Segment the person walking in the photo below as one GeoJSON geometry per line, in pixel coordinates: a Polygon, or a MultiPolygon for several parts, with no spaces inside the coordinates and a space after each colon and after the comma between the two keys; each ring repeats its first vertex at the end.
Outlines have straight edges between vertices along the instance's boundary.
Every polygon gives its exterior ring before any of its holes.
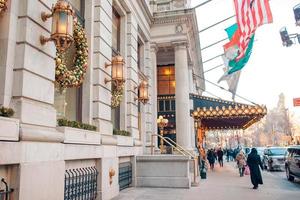
{"type": "Polygon", "coordinates": [[[239,171],[240,177],[243,177],[244,175],[245,168],[246,164],[246,157],[243,151],[241,149],[240,151],[237,155],[236,158],[237,164],[239,171]]]}
{"type": "Polygon", "coordinates": [[[210,169],[213,170],[214,169],[215,157],[214,150],[212,149],[210,150],[209,150],[207,154],[207,158],[209,162],[210,166],[210,169]]]}
{"type": "Polygon", "coordinates": [[[217,156],[220,167],[223,167],[223,156],[224,154],[221,148],[220,147],[217,151],[217,156]]]}
{"type": "Polygon", "coordinates": [[[263,166],[260,157],[257,152],[256,148],[252,148],[250,154],[248,155],[247,162],[248,167],[249,165],[251,181],[253,185],[253,189],[257,189],[259,184],[263,184],[263,182],[260,169],[259,168],[260,166],[261,170],[263,170],[263,166]]]}

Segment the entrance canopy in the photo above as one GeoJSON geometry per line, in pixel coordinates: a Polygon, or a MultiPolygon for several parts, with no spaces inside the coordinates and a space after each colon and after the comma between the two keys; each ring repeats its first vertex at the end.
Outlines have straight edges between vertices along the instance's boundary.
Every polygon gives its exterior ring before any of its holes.
{"type": "Polygon", "coordinates": [[[224,100],[207,97],[191,94],[189,98],[193,100],[193,106],[194,110],[191,111],[193,118],[201,122],[201,127],[207,130],[241,129],[245,129],[257,122],[266,115],[267,111],[266,106],[252,105],[243,104],[224,100]]]}

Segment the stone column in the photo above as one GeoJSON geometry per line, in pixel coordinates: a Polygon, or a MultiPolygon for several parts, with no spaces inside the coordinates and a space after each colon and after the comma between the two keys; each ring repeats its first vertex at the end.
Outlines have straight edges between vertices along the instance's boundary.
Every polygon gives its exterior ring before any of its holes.
{"type": "Polygon", "coordinates": [[[186,41],[173,42],[175,50],[175,74],[176,86],[175,90],[176,106],[176,137],[177,143],[186,149],[192,150],[191,142],[190,115],[189,89],[189,75],[188,64],[187,45],[186,41]]]}
{"type": "MultiPolygon", "coordinates": [[[[153,122],[152,125],[152,134],[157,134],[157,125],[156,121],[157,117],[157,53],[158,49],[156,44],[155,43],[151,43],[150,50],[150,56],[152,68],[152,89],[151,93],[152,105],[152,117],[153,122]]],[[[151,145],[151,134],[147,136],[147,146],[151,145]]],[[[156,150],[157,148],[157,139],[158,138],[154,137],[154,143],[156,150]]]]}

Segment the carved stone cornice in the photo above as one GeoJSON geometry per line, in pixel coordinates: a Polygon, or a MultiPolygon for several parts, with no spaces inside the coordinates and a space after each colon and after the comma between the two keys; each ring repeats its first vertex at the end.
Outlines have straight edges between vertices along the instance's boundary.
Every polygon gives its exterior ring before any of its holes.
{"type": "Polygon", "coordinates": [[[192,11],[189,9],[185,9],[187,10],[177,10],[161,12],[157,12],[153,14],[154,18],[153,24],[161,24],[186,23],[193,18],[192,14],[193,15],[192,11]]]}

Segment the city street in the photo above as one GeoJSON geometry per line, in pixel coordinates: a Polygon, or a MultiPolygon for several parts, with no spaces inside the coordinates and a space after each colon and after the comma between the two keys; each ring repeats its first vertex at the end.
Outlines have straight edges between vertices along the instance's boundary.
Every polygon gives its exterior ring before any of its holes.
{"type": "Polygon", "coordinates": [[[118,197],[113,200],[197,200],[201,199],[206,200],[225,200],[229,199],[236,200],[234,199],[251,200],[255,199],[260,200],[281,200],[285,199],[290,200],[298,200],[300,197],[300,181],[296,180],[294,183],[288,182],[285,176],[285,172],[270,172],[264,171],[263,174],[264,185],[260,186],[258,190],[253,190],[252,187],[249,176],[239,177],[237,169],[234,166],[234,162],[228,163],[226,161],[224,168],[217,167],[213,172],[209,171],[206,180],[200,180],[200,184],[199,187],[193,187],[189,190],[185,189],[174,189],[152,188],[132,188],[122,191],[118,197]]]}

